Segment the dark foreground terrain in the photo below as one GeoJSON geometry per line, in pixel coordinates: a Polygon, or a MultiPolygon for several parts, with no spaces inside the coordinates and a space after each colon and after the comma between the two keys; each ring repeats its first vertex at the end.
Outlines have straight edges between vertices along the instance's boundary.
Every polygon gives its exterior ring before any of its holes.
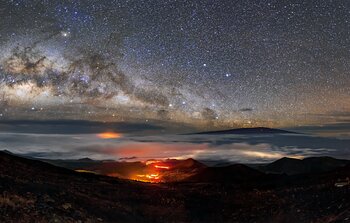
{"type": "Polygon", "coordinates": [[[185,182],[162,184],[155,184],[143,183],[87,173],[80,173],[35,160],[18,157],[4,152],[0,152],[0,222],[350,222],[350,188],[345,178],[350,177],[350,166],[347,164],[334,170],[325,172],[294,175],[276,174],[270,175],[260,172],[256,172],[244,166],[238,166],[221,169],[205,169],[198,175],[185,182]],[[341,181],[345,184],[340,187],[334,186],[337,181],[341,181]],[[229,181],[224,180],[227,174],[237,177],[228,177],[229,181]]]}

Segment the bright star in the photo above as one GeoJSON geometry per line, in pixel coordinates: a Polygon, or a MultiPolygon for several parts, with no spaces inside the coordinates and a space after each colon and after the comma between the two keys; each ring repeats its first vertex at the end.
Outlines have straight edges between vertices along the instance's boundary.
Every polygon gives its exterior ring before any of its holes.
{"type": "Polygon", "coordinates": [[[69,37],[70,33],[71,32],[62,31],[61,34],[63,37],[69,37]]]}

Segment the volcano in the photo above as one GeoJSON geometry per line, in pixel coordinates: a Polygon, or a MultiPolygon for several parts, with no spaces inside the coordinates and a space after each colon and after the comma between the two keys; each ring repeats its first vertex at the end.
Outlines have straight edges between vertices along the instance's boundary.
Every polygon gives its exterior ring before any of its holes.
{"type": "Polygon", "coordinates": [[[170,159],[162,160],[151,160],[144,162],[139,161],[135,162],[120,162],[114,161],[94,162],[89,166],[79,166],[82,168],[76,171],[84,171],[93,172],[98,174],[140,181],[157,183],[162,182],[176,182],[181,181],[197,173],[201,170],[207,168],[207,166],[195,160],[190,158],[185,160],[170,159]]]}
{"type": "Polygon", "coordinates": [[[213,131],[194,133],[195,134],[214,135],[229,134],[233,134],[244,135],[249,134],[247,135],[253,134],[251,135],[268,134],[300,134],[300,133],[289,131],[278,129],[269,128],[263,127],[258,127],[254,128],[243,128],[233,129],[223,130],[213,131]]]}

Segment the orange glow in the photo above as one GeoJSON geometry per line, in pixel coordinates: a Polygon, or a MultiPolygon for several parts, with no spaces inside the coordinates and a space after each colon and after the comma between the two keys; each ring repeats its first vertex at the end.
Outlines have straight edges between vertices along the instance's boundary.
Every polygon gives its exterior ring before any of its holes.
{"type": "Polygon", "coordinates": [[[158,169],[164,169],[169,170],[170,168],[170,166],[164,165],[166,164],[162,161],[158,160],[149,160],[145,162],[147,166],[151,166],[158,169]]]}
{"type": "Polygon", "coordinates": [[[103,132],[105,133],[101,133],[97,135],[99,138],[104,139],[116,139],[121,137],[122,135],[120,133],[110,132],[103,132]]]}
{"type": "Polygon", "coordinates": [[[170,166],[164,165],[165,163],[161,162],[163,161],[156,160],[146,161],[146,165],[150,167],[147,172],[143,174],[139,174],[135,175],[136,176],[131,179],[138,181],[153,183],[158,183],[163,182],[163,174],[164,174],[160,169],[166,170],[170,170],[170,166]]]}
{"type": "Polygon", "coordinates": [[[155,168],[161,169],[165,169],[169,170],[171,168],[168,166],[158,165],[154,165],[155,168]]]}
{"type": "Polygon", "coordinates": [[[158,173],[155,173],[151,174],[140,174],[136,175],[136,176],[133,180],[145,182],[158,183],[160,182],[160,177],[158,173]]]}
{"type": "MultiPolygon", "coordinates": [[[[112,155],[118,157],[129,157],[134,156],[142,158],[143,157],[159,157],[163,158],[174,157],[178,157],[182,156],[186,157],[194,152],[207,151],[209,147],[205,144],[200,144],[196,145],[190,144],[178,144],[154,143],[132,142],[124,143],[117,144],[110,148],[105,149],[103,152],[108,155],[112,155]]],[[[146,162],[146,165],[157,162],[158,161],[151,160],[146,162]]]]}
{"type": "Polygon", "coordinates": [[[96,172],[82,169],[77,169],[74,171],[82,173],[91,173],[96,174],[96,172]]]}
{"type": "Polygon", "coordinates": [[[162,161],[156,160],[148,160],[144,163],[147,165],[148,165],[161,162],[162,161]]]}

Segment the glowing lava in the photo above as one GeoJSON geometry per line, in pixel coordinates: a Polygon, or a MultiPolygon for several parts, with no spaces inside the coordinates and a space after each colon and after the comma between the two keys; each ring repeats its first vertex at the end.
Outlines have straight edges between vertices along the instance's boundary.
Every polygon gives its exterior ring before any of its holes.
{"type": "Polygon", "coordinates": [[[152,174],[141,174],[135,175],[137,176],[133,179],[135,180],[145,182],[157,183],[160,182],[160,177],[158,173],[154,173],[152,174]]]}
{"type": "Polygon", "coordinates": [[[169,170],[170,168],[170,166],[166,165],[167,164],[162,161],[156,160],[148,160],[147,162],[146,160],[146,165],[149,166],[153,167],[157,169],[164,169],[169,170]]]}
{"type": "Polygon", "coordinates": [[[165,169],[169,170],[171,168],[169,166],[159,165],[154,165],[155,168],[160,169],[165,169]]]}
{"type": "Polygon", "coordinates": [[[103,132],[105,133],[101,133],[97,135],[99,138],[104,139],[116,139],[121,137],[122,135],[123,134],[112,132],[103,132]]]}
{"type": "Polygon", "coordinates": [[[162,178],[164,174],[164,171],[170,170],[170,166],[166,165],[165,164],[165,163],[161,161],[151,160],[152,161],[147,161],[146,164],[147,168],[146,173],[142,174],[138,174],[132,179],[135,180],[145,182],[155,183],[159,183],[162,182],[162,178]]]}

